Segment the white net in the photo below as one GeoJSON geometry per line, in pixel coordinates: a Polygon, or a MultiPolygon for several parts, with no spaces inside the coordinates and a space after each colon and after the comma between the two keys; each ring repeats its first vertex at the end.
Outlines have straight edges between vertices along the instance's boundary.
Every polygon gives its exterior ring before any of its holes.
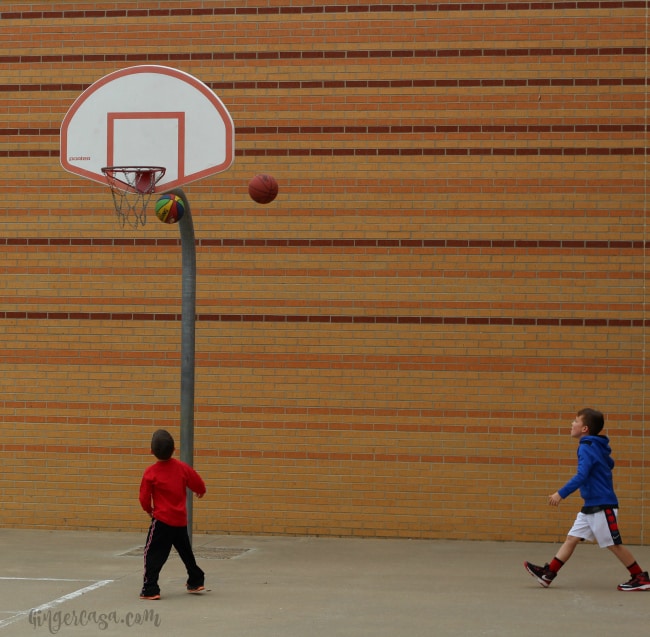
{"type": "Polygon", "coordinates": [[[111,191],[117,217],[122,227],[129,226],[135,228],[146,225],[146,208],[158,182],[165,175],[165,168],[148,166],[110,166],[102,169],[111,191]]]}

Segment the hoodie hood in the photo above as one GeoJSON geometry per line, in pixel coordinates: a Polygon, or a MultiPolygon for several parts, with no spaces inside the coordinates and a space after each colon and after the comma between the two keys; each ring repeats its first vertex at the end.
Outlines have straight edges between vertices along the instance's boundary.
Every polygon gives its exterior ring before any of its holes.
{"type": "Polygon", "coordinates": [[[596,436],[585,436],[580,439],[580,445],[589,445],[592,449],[592,453],[599,454],[603,462],[605,462],[610,469],[614,468],[615,463],[611,456],[611,449],[608,437],[604,435],[598,435],[596,436]]]}

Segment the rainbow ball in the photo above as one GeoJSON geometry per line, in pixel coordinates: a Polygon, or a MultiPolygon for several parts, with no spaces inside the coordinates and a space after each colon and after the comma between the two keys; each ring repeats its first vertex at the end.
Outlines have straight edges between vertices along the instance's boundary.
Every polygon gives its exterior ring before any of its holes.
{"type": "Polygon", "coordinates": [[[155,211],[158,218],[161,221],[168,224],[175,224],[183,217],[185,210],[183,199],[174,194],[164,194],[157,200],[155,207],[155,211]]]}

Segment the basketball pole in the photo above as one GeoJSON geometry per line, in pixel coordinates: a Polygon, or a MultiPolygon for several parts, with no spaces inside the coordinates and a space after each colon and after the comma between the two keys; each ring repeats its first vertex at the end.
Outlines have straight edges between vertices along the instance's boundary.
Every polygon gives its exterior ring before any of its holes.
{"type": "MultiPolygon", "coordinates": [[[[180,460],[193,467],[194,445],[194,409],[195,387],[195,333],[196,311],[196,255],[195,236],[189,201],[181,188],[167,191],[181,198],[186,210],[178,223],[181,240],[182,254],[182,309],[180,415],[180,460]]],[[[191,542],[193,525],[193,493],[188,488],[187,495],[188,534],[191,542]]]]}

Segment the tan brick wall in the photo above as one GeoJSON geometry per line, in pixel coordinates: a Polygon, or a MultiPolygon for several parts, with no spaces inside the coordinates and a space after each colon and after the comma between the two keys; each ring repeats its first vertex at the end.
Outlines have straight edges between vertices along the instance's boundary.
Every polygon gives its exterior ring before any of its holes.
{"type": "Polygon", "coordinates": [[[236,124],[236,162],[227,173],[187,186],[197,235],[198,291],[195,465],[207,481],[209,496],[194,507],[196,531],[556,541],[564,536],[581,500],[575,495],[559,511],[546,509],[546,497],[573,474],[576,444],[567,435],[574,411],[589,404],[605,411],[614,449],[624,540],[648,543],[646,386],[647,174],[646,2],[445,3],[262,1],[242,2],[4,3],[1,8],[0,172],[5,202],[1,214],[0,350],[0,527],[144,529],[136,494],[153,429],[165,426],[179,439],[181,249],[177,230],[151,219],[140,232],[116,225],[108,189],[65,173],[59,164],[59,126],[72,101],[93,81],[118,68],[147,63],[176,67],[201,79],[223,99],[236,124]],[[247,180],[260,171],[276,176],[282,193],[270,206],[257,206],[246,195],[247,180]]]}

